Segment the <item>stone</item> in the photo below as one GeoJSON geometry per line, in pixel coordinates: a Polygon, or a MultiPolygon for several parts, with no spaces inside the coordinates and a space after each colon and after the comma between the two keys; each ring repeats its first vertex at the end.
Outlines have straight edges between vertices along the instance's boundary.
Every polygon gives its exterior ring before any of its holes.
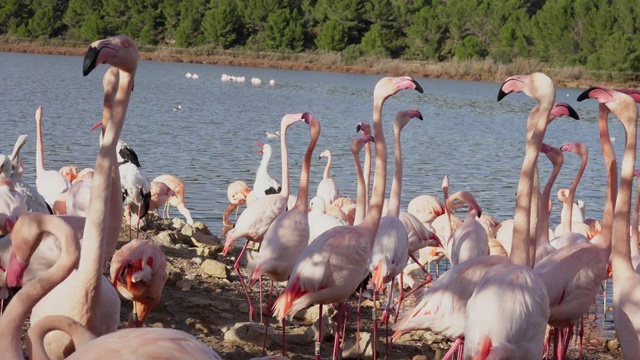
{"type": "Polygon", "coordinates": [[[196,232],[207,235],[211,235],[212,234],[205,224],[199,221],[195,221],[191,226],[196,232]]]}
{"type": "Polygon", "coordinates": [[[171,222],[171,228],[180,231],[186,224],[186,223],[183,219],[177,218],[173,218],[171,222]]]}
{"type": "Polygon", "coordinates": [[[200,267],[205,273],[216,278],[223,279],[227,279],[230,273],[225,264],[216,260],[210,259],[205,259],[200,267]]]}
{"type": "Polygon", "coordinates": [[[195,264],[200,265],[203,263],[203,259],[200,257],[196,257],[192,258],[192,260],[195,264]]]}
{"type": "MultiPolygon", "coordinates": [[[[357,358],[362,357],[369,358],[373,358],[372,338],[371,333],[365,332],[361,332],[359,337],[360,349],[360,356],[358,353],[358,349],[355,336],[351,338],[346,339],[342,355],[344,359],[351,358],[357,358]]],[[[378,354],[383,353],[385,348],[384,349],[384,344],[379,338],[376,345],[378,354]]]]}
{"type": "Polygon", "coordinates": [[[605,343],[605,350],[609,352],[616,351],[620,349],[620,345],[618,340],[616,339],[612,339],[610,340],[606,340],[605,343]]]}
{"type": "Polygon", "coordinates": [[[193,244],[198,247],[204,247],[208,245],[211,246],[220,246],[222,245],[220,239],[213,235],[209,235],[196,232],[190,238],[193,244]]]}
{"type": "Polygon", "coordinates": [[[163,231],[157,234],[154,239],[154,242],[164,246],[171,247],[173,247],[176,242],[176,238],[175,237],[174,232],[167,230],[168,231],[163,231]]]}
{"type": "Polygon", "coordinates": [[[189,291],[194,284],[195,283],[191,280],[187,279],[183,279],[176,282],[176,286],[177,286],[183,291],[189,291]]]}
{"type": "Polygon", "coordinates": [[[195,232],[195,231],[191,225],[188,224],[184,225],[180,231],[179,232],[187,236],[192,237],[195,232]]]}
{"type": "MultiPolygon", "coordinates": [[[[304,333],[305,339],[309,342],[313,342],[317,341],[318,337],[319,325],[319,321],[315,321],[311,326],[307,327],[304,333]]],[[[323,339],[328,337],[332,337],[334,333],[335,325],[330,322],[328,316],[323,315],[322,328],[323,339]]]]}
{"type": "MultiPolygon", "coordinates": [[[[240,322],[230,327],[229,330],[224,333],[223,338],[225,342],[232,342],[242,344],[250,343],[258,346],[262,346],[264,338],[265,328],[263,324],[244,322],[240,322]]],[[[273,340],[273,329],[269,326],[267,333],[266,346],[269,347],[273,340]]]]}
{"type": "Polygon", "coordinates": [[[231,309],[231,305],[229,303],[220,301],[215,301],[212,303],[213,307],[221,311],[228,311],[231,309]]]}

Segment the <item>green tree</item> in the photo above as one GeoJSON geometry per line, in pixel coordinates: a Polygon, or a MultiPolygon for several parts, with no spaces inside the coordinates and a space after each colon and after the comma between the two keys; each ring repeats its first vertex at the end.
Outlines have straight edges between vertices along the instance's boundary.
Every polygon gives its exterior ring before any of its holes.
{"type": "Polygon", "coordinates": [[[341,51],[345,49],[348,44],[347,39],[347,30],[341,23],[334,19],[331,19],[322,24],[321,30],[316,39],[315,43],[319,49],[329,51],[341,51]]]}
{"type": "Polygon", "coordinates": [[[446,26],[444,22],[440,17],[438,13],[441,5],[435,4],[432,6],[428,6],[423,8],[413,16],[411,23],[407,29],[407,51],[406,55],[410,58],[424,60],[443,60],[444,56],[440,52],[445,39],[446,33],[446,26]]]}
{"type": "Polygon", "coordinates": [[[0,29],[2,33],[18,34],[18,29],[22,27],[24,30],[22,35],[28,35],[26,28],[28,21],[33,15],[33,10],[31,6],[31,2],[27,0],[0,0],[0,29]]]}
{"type": "MultiPolygon", "coordinates": [[[[95,39],[95,37],[89,38],[85,38],[85,32],[81,29],[86,26],[87,30],[92,27],[98,30],[99,26],[96,22],[100,19],[98,12],[101,6],[101,2],[98,0],[69,0],[67,8],[63,16],[62,21],[68,27],[67,36],[73,39],[80,40],[88,40],[95,39]],[[91,25],[86,25],[88,21],[91,25]]],[[[92,33],[92,31],[87,31],[87,33],[92,33]]]]}
{"type": "Polygon", "coordinates": [[[381,57],[388,57],[390,54],[388,50],[389,38],[388,32],[379,24],[374,24],[366,34],[364,35],[360,44],[360,48],[364,54],[381,57]]]}
{"type": "Polygon", "coordinates": [[[34,14],[29,20],[27,28],[33,37],[56,37],[61,35],[63,30],[64,25],[61,20],[63,14],[66,9],[67,2],[60,0],[37,0],[32,3],[34,14]]]}
{"type": "Polygon", "coordinates": [[[236,45],[240,36],[242,29],[242,25],[240,16],[237,9],[235,0],[220,0],[215,8],[208,10],[205,14],[202,24],[203,32],[205,41],[226,48],[236,45]]]}
{"type": "Polygon", "coordinates": [[[365,0],[318,0],[313,13],[316,21],[322,24],[329,20],[333,20],[340,24],[345,30],[347,44],[356,44],[360,42],[361,37],[367,29],[363,16],[365,0]]]}
{"type": "Polygon", "coordinates": [[[206,8],[204,1],[200,0],[189,0],[180,4],[180,19],[178,27],[176,31],[176,38],[175,45],[181,47],[187,47],[200,44],[202,36],[201,31],[201,24],[206,8]]]}
{"type": "Polygon", "coordinates": [[[541,9],[532,18],[532,38],[533,50],[532,55],[544,61],[550,61],[556,63],[566,63],[573,54],[579,53],[580,47],[579,43],[572,38],[573,20],[573,0],[548,0],[541,9]]]}
{"type": "Polygon", "coordinates": [[[303,50],[304,42],[304,36],[302,27],[300,23],[300,17],[296,9],[292,13],[287,9],[280,9],[269,15],[265,25],[265,29],[261,36],[267,49],[271,50],[282,51],[290,50],[295,52],[299,52],[303,50]]]}

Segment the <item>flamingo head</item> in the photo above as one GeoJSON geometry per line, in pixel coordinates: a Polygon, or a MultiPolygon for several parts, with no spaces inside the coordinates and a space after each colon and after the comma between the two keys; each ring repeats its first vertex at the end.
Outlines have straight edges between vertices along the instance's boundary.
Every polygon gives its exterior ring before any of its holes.
{"type": "Polygon", "coordinates": [[[330,149],[329,151],[328,149],[323,151],[319,154],[319,159],[323,159],[321,158],[325,157],[329,158],[331,155],[330,149]]]}
{"type": "Polygon", "coordinates": [[[108,64],[130,73],[134,73],[137,67],[137,60],[139,56],[138,48],[135,42],[129,37],[123,35],[119,35],[106,39],[104,39],[93,42],[85,54],[83,66],[83,75],[86,76],[100,64],[108,64]]]}
{"type": "Polygon", "coordinates": [[[379,80],[374,89],[374,98],[378,101],[384,100],[402,90],[415,90],[421,93],[425,92],[424,91],[420,84],[412,78],[408,76],[402,76],[400,77],[386,77],[379,80]]]}
{"type": "Polygon", "coordinates": [[[630,90],[622,90],[620,91],[607,88],[603,86],[595,86],[586,90],[578,96],[577,100],[582,101],[588,98],[597,100],[601,104],[605,105],[610,110],[614,112],[624,107],[636,107],[635,103],[637,95],[636,95],[630,90]],[[634,94],[634,96],[627,94],[628,93],[634,94]]]}
{"type": "Polygon", "coordinates": [[[578,155],[582,156],[587,154],[588,150],[585,144],[583,143],[575,142],[577,143],[568,143],[561,146],[560,149],[563,153],[568,151],[578,155]]]}
{"type": "Polygon", "coordinates": [[[365,135],[371,135],[371,128],[370,124],[363,122],[360,122],[357,124],[356,131],[358,133],[362,132],[365,135]]]}
{"type": "Polygon", "coordinates": [[[416,109],[408,109],[410,110],[399,111],[396,115],[394,119],[394,128],[398,131],[408,124],[411,119],[416,118],[420,120],[424,120],[422,114],[416,109]]]}
{"type": "Polygon", "coordinates": [[[496,99],[499,101],[509,94],[516,92],[522,92],[528,96],[537,99],[541,99],[545,93],[555,88],[552,80],[544,73],[537,72],[529,75],[518,75],[512,76],[506,79],[501,86],[496,99]]]}
{"type": "Polygon", "coordinates": [[[114,286],[122,293],[133,299],[134,307],[134,311],[129,321],[129,327],[140,327],[148,316],[151,309],[159,300],[159,294],[149,294],[148,289],[152,280],[152,270],[154,259],[151,255],[146,261],[139,259],[135,261],[129,260],[123,262],[117,272],[114,281],[114,286]]]}
{"type": "Polygon", "coordinates": [[[562,164],[564,158],[563,154],[561,150],[553,146],[543,143],[540,148],[540,152],[546,155],[549,160],[554,164],[562,164]]]}
{"type": "Polygon", "coordinates": [[[352,152],[355,154],[359,153],[366,143],[371,142],[375,142],[374,136],[370,135],[363,135],[363,136],[353,139],[351,147],[352,152]]]}
{"type": "Polygon", "coordinates": [[[564,102],[556,102],[553,107],[550,114],[550,121],[558,117],[568,116],[574,119],[579,120],[579,116],[573,107],[571,107],[568,103],[564,102]]]}

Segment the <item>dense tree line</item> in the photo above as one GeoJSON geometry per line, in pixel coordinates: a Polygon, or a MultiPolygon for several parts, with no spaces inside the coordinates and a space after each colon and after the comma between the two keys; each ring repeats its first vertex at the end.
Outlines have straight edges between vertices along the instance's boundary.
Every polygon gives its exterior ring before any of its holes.
{"type": "Polygon", "coordinates": [[[490,58],[507,64],[517,58],[532,58],[558,65],[582,65],[595,70],[620,71],[640,71],[640,0],[342,0],[26,0],[0,0],[0,33],[29,38],[57,38],[86,41],[117,34],[127,34],[143,45],[166,45],[185,47],[207,45],[225,49],[240,48],[259,51],[300,52],[311,50],[340,52],[346,61],[364,55],[419,60],[441,61],[451,59],[490,58]]]}

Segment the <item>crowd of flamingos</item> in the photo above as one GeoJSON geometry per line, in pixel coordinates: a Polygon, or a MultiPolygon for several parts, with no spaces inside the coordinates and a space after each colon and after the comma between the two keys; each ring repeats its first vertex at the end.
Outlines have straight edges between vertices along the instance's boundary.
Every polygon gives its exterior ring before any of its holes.
{"type": "MultiPolygon", "coordinates": [[[[328,161],[316,196],[309,200],[309,171],[322,124],[310,112],[286,114],[279,130],[282,161],[282,185],[270,177],[265,169],[271,155],[270,145],[261,144],[264,155],[252,188],[240,180],[229,185],[229,205],[223,219],[231,228],[226,234],[223,255],[246,239],[234,266],[249,302],[251,322],[256,315],[248,287],[264,280],[288,283],[268,309],[265,324],[274,316],[285,328],[287,318],[312,305],[337,305],[337,322],[332,358],[340,358],[343,304],[368,285],[376,305],[376,296],[387,296],[381,317],[373,316],[373,338],[378,338],[378,324],[394,322],[391,343],[405,333],[420,329],[441,333],[455,341],[445,358],[484,359],[564,359],[574,330],[601,290],[601,283],[612,275],[614,325],[624,359],[635,359],[640,353],[640,281],[638,271],[638,206],[631,212],[636,147],[639,92],[595,86],[583,92],[577,101],[595,100],[599,107],[599,129],[607,183],[603,216],[601,220],[584,219],[579,206],[574,209],[575,191],[586,162],[586,147],[576,142],[556,148],[543,142],[548,123],[564,116],[579,117],[569,104],[555,102],[556,91],[552,79],[543,73],[509,76],[499,88],[498,102],[511,93],[523,93],[537,102],[527,116],[525,150],[512,219],[500,223],[485,213],[469,191],[450,193],[447,176],[442,181],[443,201],[427,194],[413,199],[406,212],[400,210],[402,179],[401,130],[423,116],[418,109],[399,111],[393,119],[394,173],[387,199],[387,142],[382,127],[384,102],[404,90],[423,92],[421,85],[412,77],[382,77],[374,87],[372,121],[355,124],[351,147],[357,184],[356,200],[341,196],[335,182],[330,177],[331,153],[321,153],[328,161]],[[567,152],[583,157],[583,163],[571,187],[557,194],[566,206],[561,226],[549,230],[550,192],[567,152]],[[290,193],[286,136],[289,126],[308,125],[311,140],[305,152],[296,196],[290,193]],[[609,112],[623,124],[626,134],[620,174],[608,131],[609,112]],[[405,305],[403,277],[421,268],[427,280],[418,284],[408,275],[407,284],[413,291],[422,288],[416,305],[405,305]],[[446,256],[453,267],[434,280],[424,264],[446,256]],[[250,242],[260,243],[258,253],[249,263],[246,282],[239,268],[242,258],[250,242]],[[549,179],[541,182],[537,172],[541,152],[554,166],[549,179]],[[453,211],[468,206],[465,218],[455,217],[453,211]],[[401,280],[397,300],[393,295],[396,278],[401,280]],[[359,155],[365,149],[364,167],[359,155]],[[235,225],[229,218],[236,211],[235,225]]],[[[184,185],[174,176],[166,175],[148,182],[134,151],[120,140],[140,55],[136,43],[124,35],[92,42],[84,58],[83,73],[87,77],[99,64],[111,65],[103,77],[103,119],[93,128],[101,128],[100,148],[94,169],[45,170],[41,134],[43,108],[36,109],[36,189],[23,181],[20,151],[26,140],[20,136],[11,156],[0,155],[0,230],[4,236],[0,240],[0,297],[2,301],[0,348],[5,359],[23,359],[22,333],[25,320],[30,316],[27,347],[30,359],[220,359],[220,355],[190,334],[175,329],[143,327],[144,320],[160,298],[167,275],[163,249],[149,240],[133,240],[115,251],[123,218],[136,228],[146,213],[171,202],[192,224],[193,220],[184,204],[184,185]],[[116,330],[119,322],[121,297],[134,302],[127,329],[116,330]],[[109,262],[110,277],[103,275],[109,262]]],[[[263,357],[273,359],[287,358],[286,344],[283,340],[281,356],[263,357]]],[[[320,346],[315,345],[315,358],[321,359],[320,346]]],[[[373,357],[379,356],[374,341],[373,357]]]]}

